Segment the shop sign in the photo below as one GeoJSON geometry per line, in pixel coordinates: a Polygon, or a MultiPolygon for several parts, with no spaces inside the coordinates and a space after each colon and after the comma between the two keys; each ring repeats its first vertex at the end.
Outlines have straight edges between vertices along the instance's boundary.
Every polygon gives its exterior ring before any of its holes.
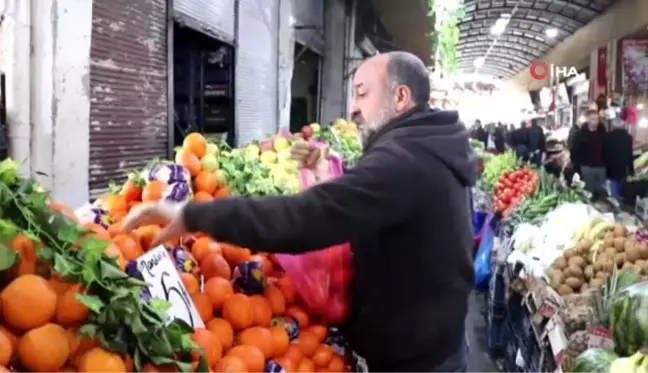
{"type": "Polygon", "coordinates": [[[531,77],[535,80],[544,80],[550,77],[550,81],[558,81],[572,77],[577,77],[579,73],[575,66],[565,66],[550,64],[548,64],[542,61],[535,61],[530,64],[529,70],[531,77]]]}

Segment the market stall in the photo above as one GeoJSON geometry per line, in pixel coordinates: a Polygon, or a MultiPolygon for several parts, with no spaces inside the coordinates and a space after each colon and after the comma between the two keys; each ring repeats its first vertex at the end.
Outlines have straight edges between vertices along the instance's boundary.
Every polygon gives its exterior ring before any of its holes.
{"type": "Polygon", "coordinates": [[[151,247],[165,222],[141,226],[129,234],[121,231],[122,220],[131,208],[141,203],[162,200],[177,202],[189,200],[206,201],[233,195],[256,196],[294,193],[318,179],[334,177],[357,160],[360,153],[356,125],[339,119],[331,127],[305,126],[299,134],[282,133],[235,150],[221,142],[211,141],[197,133],[188,135],[172,161],[153,160],[144,170],[133,170],[124,184],[115,184],[107,194],[75,211],[48,199],[48,193],[35,182],[18,176],[18,163],[10,159],[0,162],[0,275],[2,290],[0,297],[0,370],[41,372],[74,371],[84,372],[181,371],[219,372],[348,371],[354,360],[336,326],[346,318],[351,254],[347,244],[300,256],[266,255],[193,233],[159,247],[151,247]],[[313,175],[313,179],[300,177],[296,163],[290,159],[290,147],[297,138],[330,148],[331,168],[323,175],[313,175]],[[309,276],[330,279],[314,285],[309,276]]]}
{"type": "Polygon", "coordinates": [[[487,301],[488,342],[491,356],[500,361],[503,369],[510,372],[562,371],[567,372],[637,372],[646,370],[643,363],[648,363],[642,349],[646,343],[643,329],[648,272],[648,242],[641,223],[636,217],[621,211],[613,203],[590,203],[576,176],[571,185],[542,171],[531,172],[518,163],[509,153],[491,158],[486,162],[479,187],[485,193],[492,196],[491,219],[484,224],[481,243],[475,262],[476,286],[484,290],[487,301]]]}

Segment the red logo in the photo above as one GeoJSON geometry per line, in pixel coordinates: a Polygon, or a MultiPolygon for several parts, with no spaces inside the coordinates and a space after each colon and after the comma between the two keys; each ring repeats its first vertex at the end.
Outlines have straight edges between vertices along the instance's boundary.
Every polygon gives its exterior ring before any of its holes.
{"type": "Polygon", "coordinates": [[[545,63],[541,61],[535,61],[533,62],[532,62],[529,68],[530,74],[533,79],[538,80],[542,80],[546,79],[549,74],[550,70],[548,65],[545,63]]]}

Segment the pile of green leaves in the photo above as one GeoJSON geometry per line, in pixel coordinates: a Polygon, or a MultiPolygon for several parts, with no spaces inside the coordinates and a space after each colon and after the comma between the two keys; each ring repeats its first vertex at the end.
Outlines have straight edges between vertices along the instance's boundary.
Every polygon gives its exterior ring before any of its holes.
{"type": "Polygon", "coordinates": [[[344,136],[337,136],[333,131],[332,126],[323,126],[320,131],[316,135],[316,139],[328,143],[332,150],[338,153],[342,157],[345,167],[351,167],[355,165],[362,155],[362,148],[358,139],[344,136]]]}
{"type": "MultiPolygon", "coordinates": [[[[141,299],[140,294],[146,283],[129,276],[118,268],[115,260],[103,254],[108,242],[91,237],[83,238],[89,232],[62,214],[50,210],[47,205],[48,194],[35,181],[18,176],[18,164],[10,158],[0,163],[0,271],[10,268],[21,258],[4,244],[20,232],[43,244],[38,253],[40,260],[53,263],[52,269],[67,281],[81,283],[87,288],[87,294],[77,294],[77,299],[90,309],[89,322],[80,329],[81,334],[99,340],[107,349],[132,356],[137,371],[147,362],[155,364],[174,364],[183,372],[191,371],[192,352],[202,352],[190,337],[193,329],[180,319],[169,320],[166,311],[170,306],[167,302],[157,299],[147,302],[141,299]],[[81,244],[79,249],[73,248],[77,244],[81,244]]],[[[208,371],[206,360],[201,354],[198,371],[208,371]]]]}

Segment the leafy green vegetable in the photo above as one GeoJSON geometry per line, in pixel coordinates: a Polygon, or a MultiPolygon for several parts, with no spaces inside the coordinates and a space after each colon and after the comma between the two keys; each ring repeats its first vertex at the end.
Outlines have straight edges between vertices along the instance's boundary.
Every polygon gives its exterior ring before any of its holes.
{"type": "MultiPolygon", "coordinates": [[[[88,231],[60,213],[51,211],[47,205],[48,193],[33,181],[19,177],[17,163],[3,160],[0,164],[0,243],[0,270],[11,268],[19,258],[16,252],[1,242],[8,242],[18,231],[43,244],[38,257],[52,260],[52,268],[66,280],[83,284],[86,288],[86,294],[77,294],[77,299],[90,309],[89,322],[80,329],[81,334],[97,339],[107,348],[113,351],[130,354],[133,358],[136,369],[140,370],[143,364],[149,361],[155,364],[174,364],[182,371],[191,371],[192,353],[201,351],[190,339],[191,328],[180,320],[169,320],[166,314],[168,303],[155,300],[147,303],[140,298],[140,292],[147,284],[129,276],[117,267],[114,259],[103,254],[108,242],[87,235],[88,231]]],[[[201,355],[198,371],[208,371],[206,359],[201,355]]]]}

